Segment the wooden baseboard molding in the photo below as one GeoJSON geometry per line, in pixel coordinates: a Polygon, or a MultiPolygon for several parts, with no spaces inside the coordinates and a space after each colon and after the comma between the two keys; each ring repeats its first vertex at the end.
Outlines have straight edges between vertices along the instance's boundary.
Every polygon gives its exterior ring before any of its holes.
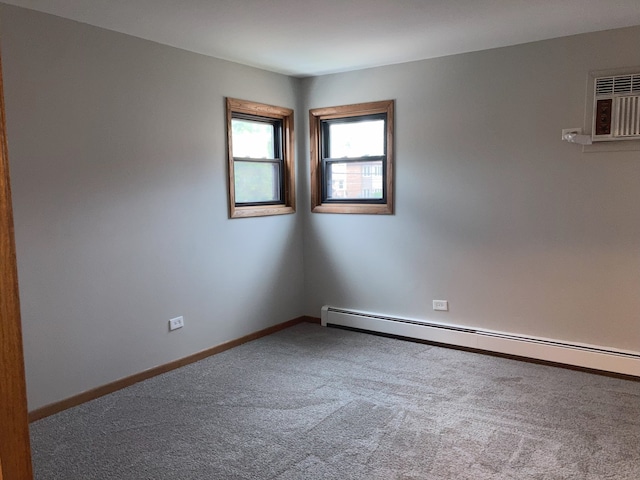
{"type": "Polygon", "coordinates": [[[320,324],[320,318],[308,316],[301,316],[296,318],[223,343],[180,359],[164,364],[81,393],[68,398],[42,407],[29,412],[29,421],[33,422],[114,392],[153,377],[187,365],[246,343],[277,332],[301,323],[313,323],[320,324]]]}
{"type": "Polygon", "coordinates": [[[301,316],[303,317],[299,317],[302,319],[300,323],[304,322],[309,323],[314,323],[320,325],[321,325],[321,319],[320,317],[308,316],[301,316]]]}

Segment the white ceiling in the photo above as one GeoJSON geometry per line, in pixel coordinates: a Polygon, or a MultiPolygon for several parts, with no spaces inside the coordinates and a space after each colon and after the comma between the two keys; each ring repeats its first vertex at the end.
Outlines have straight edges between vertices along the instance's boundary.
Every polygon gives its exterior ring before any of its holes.
{"type": "Polygon", "coordinates": [[[310,76],[436,57],[588,32],[636,25],[640,25],[640,0],[0,0],[6,3],[22,6],[199,53],[295,76],[310,76]]]}

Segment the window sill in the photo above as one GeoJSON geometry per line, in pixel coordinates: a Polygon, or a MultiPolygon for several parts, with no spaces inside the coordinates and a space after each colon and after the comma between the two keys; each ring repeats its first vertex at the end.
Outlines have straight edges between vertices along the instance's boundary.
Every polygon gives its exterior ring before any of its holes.
{"type": "Polygon", "coordinates": [[[319,204],[312,208],[313,213],[351,214],[368,214],[389,215],[393,214],[392,206],[385,204],[329,204],[325,203],[323,204],[319,204]]]}
{"type": "Polygon", "coordinates": [[[277,205],[268,205],[266,206],[252,206],[248,207],[236,206],[231,206],[230,218],[246,218],[264,216],[291,214],[295,213],[295,207],[291,206],[277,205]]]}

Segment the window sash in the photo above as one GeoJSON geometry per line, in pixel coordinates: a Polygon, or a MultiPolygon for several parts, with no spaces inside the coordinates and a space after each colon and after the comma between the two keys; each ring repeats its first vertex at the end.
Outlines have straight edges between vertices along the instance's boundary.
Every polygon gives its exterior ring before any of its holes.
{"type": "MultiPolygon", "coordinates": [[[[384,120],[384,125],[382,134],[383,138],[383,156],[386,156],[387,152],[387,137],[386,133],[388,128],[387,121],[387,113],[377,113],[379,114],[360,115],[356,115],[331,119],[325,119],[321,120],[321,141],[322,145],[321,150],[321,158],[330,158],[329,152],[331,152],[330,143],[331,139],[330,130],[331,125],[349,123],[357,123],[369,121],[380,120],[384,120]]],[[[346,159],[351,159],[362,158],[364,157],[343,157],[346,159]]],[[[377,155],[370,155],[367,157],[373,157],[377,155]]]]}
{"type": "MultiPolygon", "coordinates": [[[[246,201],[244,202],[235,200],[235,207],[271,205],[285,205],[285,177],[283,151],[283,120],[242,113],[234,112],[231,117],[233,119],[239,119],[253,122],[269,124],[273,126],[273,147],[275,158],[261,158],[233,157],[234,171],[235,165],[239,162],[254,163],[267,163],[277,165],[278,176],[277,181],[277,185],[273,185],[274,190],[277,194],[277,199],[273,200],[255,201],[246,201]]],[[[237,184],[238,179],[234,173],[235,188],[237,188],[237,184]]],[[[236,198],[240,193],[236,191],[236,198]]]]}
{"type": "Polygon", "coordinates": [[[235,202],[235,206],[249,206],[272,205],[280,205],[284,204],[284,183],[283,179],[284,175],[284,161],[281,159],[261,159],[234,157],[234,168],[235,172],[234,176],[236,195],[236,197],[239,196],[238,186],[237,164],[247,163],[262,164],[262,165],[269,164],[277,167],[277,175],[275,176],[276,182],[272,185],[274,194],[275,200],[256,201],[237,201],[237,198],[235,202]]]}
{"type": "MultiPolygon", "coordinates": [[[[378,114],[358,115],[329,119],[320,120],[321,148],[321,174],[322,178],[321,187],[321,202],[338,204],[342,203],[387,204],[386,174],[387,170],[386,166],[387,162],[387,123],[388,119],[386,113],[376,113],[378,114]],[[331,158],[328,155],[331,150],[331,143],[330,126],[339,123],[354,123],[371,121],[374,120],[384,120],[383,137],[383,155],[374,156],[331,158]],[[328,186],[332,184],[331,171],[331,165],[335,163],[360,163],[382,161],[382,198],[373,198],[362,195],[358,197],[342,198],[329,197],[328,186]]],[[[363,177],[371,177],[375,167],[372,166],[369,170],[368,175],[363,175],[363,177]]]]}
{"type": "MultiPolygon", "coordinates": [[[[322,159],[322,177],[324,180],[321,187],[323,203],[360,203],[383,204],[387,203],[387,198],[386,179],[383,173],[381,185],[382,197],[378,198],[367,197],[364,195],[357,197],[338,198],[329,196],[329,186],[333,182],[331,166],[335,164],[368,164],[377,162],[381,162],[382,173],[386,171],[386,165],[387,161],[386,156],[382,156],[370,157],[365,157],[344,158],[330,159],[332,158],[322,159]]],[[[362,174],[362,178],[371,179],[372,173],[376,167],[371,165],[367,165],[371,169],[368,176],[362,174]]],[[[347,180],[346,185],[350,185],[347,180]]],[[[369,188],[373,192],[373,188],[369,188]]]]}
{"type": "MultiPolygon", "coordinates": [[[[273,126],[273,142],[274,158],[283,159],[283,124],[282,120],[243,113],[233,112],[231,119],[244,120],[256,123],[261,123],[273,126]]],[[[241,157],[234,155],[234,158],[241,158],[241,157]]],[[[259,159],[255,157],[250,157],[253,159],[259,159]]]]}

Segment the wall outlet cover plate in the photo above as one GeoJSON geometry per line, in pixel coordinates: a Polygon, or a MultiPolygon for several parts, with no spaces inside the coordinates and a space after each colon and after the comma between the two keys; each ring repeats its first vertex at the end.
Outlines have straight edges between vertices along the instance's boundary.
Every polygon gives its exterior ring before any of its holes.
{"type": "Polygon", "coordinates": [[[444,300],[433,300],[433,310],[440,311],[447,311],[449,310],[448,305],[448,301],[444,300]]]}
{"type": "Polygon", "coordinates": [[[184,327],[184,318],[181,316],[169,320],[169,330],[171,331],[184,327]]]}

